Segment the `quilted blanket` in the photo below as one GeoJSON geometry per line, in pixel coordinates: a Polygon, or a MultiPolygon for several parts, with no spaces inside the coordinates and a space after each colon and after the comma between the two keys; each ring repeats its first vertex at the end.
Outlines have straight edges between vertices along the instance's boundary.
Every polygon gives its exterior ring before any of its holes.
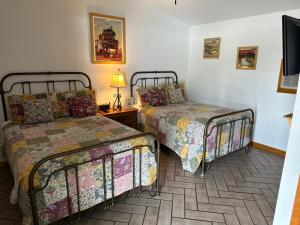
{"type": "MultiPolygon", "coordinates": [[[[105,141],[109,141],[138,134],[139,132],[126,126],[102,116],[96,116],[78,119],[68,118],[62,119],[55,122],[32,125],[17,125],[10,123],[6,124],[3,128],[6,142],[6,153],[13,175],[15,184],[11,196],[11,202],[18,202],[23,213],[23,224],[26,225],[32,224],[31,209],[28,194],[28,180],[30,172],[35,164],[42,159],[51,155],[97,144],[105,141]]],[[[106,189],[107,199],[112,196],[112,186],[111,167],[113,166],[114,176],[114,197],[133,188],[133,183],[138,187],[141,175],[141,185],[151,185],[156,179],[157,167],[154,154],[146,146],[140,150],[136,150],[134,157],[132,152],[126,152],[115,155],[112,164],[109,158],[105,164],[106,175],[103,174],[103,169],[102,160],[98,160],[80,165],[78,169],[80,196],[80,209],[84,210],[104,201],[104,175],[106,178],[106,189]],[[139,162],[142,166],[140,175],[139,162]],[[135,173],[135,180],[132,178],[135,173]]],[[[75,170],[71,170],[67,173],[70,185],[70,198],[67,198],[66,183],[65,175],[63,171],[55,173],[51,176],[48,185],[46,180],[52,172],[62,168],[64,166],[89,161],[107,153],[116,153],[136,146],[145,145],[154,145],[154,140],[149,136],[145,136],[113,144],[103,147],[90,149],[82,152],[54,159],[48,161],[37,171],[37,175],[34,177],[35,187],[40,188],[46,185],[45,189],[41,192],[37,194],[38,210],[38,214],[40,219],[40,224],[48,224],[56,221],[68,215],[68,201],[71,201],[71,213],[78,212],[77,202],[75,170]]]]}
{"type": "MultiPolygon", "coordinates": [[[[186,102],[181,104],[169,104],[165,106],[156,107],[146,106],[142,107],[140,115],[140,123],[145,131],[155,133],[159,138],[160,142],[174,151],[180,156],[184,170],[195,173],[201,162],[203,157],[203,136],[206,123],[212,117],[232,112],[232,110],[218,107],[189,102],[186,102]]],[[[210,163],[215,157],[215,151],[220,150],[216,155],[223,156],[242,147],[246,146],[250,141],[250,123],[247,121],[244,132],[244,140],[240,142],[240,137],[242,125],[242,121],[237,121],[233,129],[233,132],[230,132],[230,124],[224,125],[218,135],[220,138],[220,143],[216,141],[217,135],[217,128],[210,129],[217,123],[222,122],[226,122],[239,119],[245,116],[251,116],[250,112],[246,112],[216,120],[210,126],[209,130],[213,130],[207,140],[207,146],[205,160],[210,163]],[[228,141],[231,139],[229,135],[233,135],[233,141],[228,141]],[[241,142],[243,145],[239,146],[241,142]]]]}

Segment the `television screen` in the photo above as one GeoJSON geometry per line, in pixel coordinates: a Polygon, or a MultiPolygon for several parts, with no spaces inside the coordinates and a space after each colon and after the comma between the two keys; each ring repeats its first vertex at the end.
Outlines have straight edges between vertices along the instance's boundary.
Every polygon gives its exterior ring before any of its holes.
{"type": "Polygon", "coordinates": [[[282,18],[283,30],[283,72],[284,76],[291,75],[295,75],[300,73],[300,19],[298,19],[284,15],[282,18]]]}

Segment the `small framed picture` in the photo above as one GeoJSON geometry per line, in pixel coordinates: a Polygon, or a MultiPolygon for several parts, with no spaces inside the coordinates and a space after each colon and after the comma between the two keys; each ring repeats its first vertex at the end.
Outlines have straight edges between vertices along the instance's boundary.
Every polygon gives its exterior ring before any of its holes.
{"type": "Polygon", "coordinates": [[[125,104],[126,108],[132,108],[133,106],[133,97],[128,97],[127,99],[126,97],[125,104]]]}
{"type": "Polygon", "coordinates": [[[256,70],[257,59],[258,51],[258,46],[250,46],[248,47],[239,47],[237,51],[237,58],[236,65],[236,69],[249,70],[256,70]]]}
{"type": "Polygon", "coordinates": [[[210,38],[204,39],[204,45],[203,58],[206,59],[218,59],[220,54],[220,48],[221,38],[217,37],[219,38],[210,38]]]}

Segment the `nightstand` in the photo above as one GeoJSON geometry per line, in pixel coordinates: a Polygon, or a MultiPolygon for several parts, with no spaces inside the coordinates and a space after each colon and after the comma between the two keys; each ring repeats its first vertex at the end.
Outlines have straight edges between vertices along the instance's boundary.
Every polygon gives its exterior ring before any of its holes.
{"type": "Polygon", "coordinates": [[[130,108],[132,109],[123,109],[120,111],[115,111],[112,109],[111,108],[108,112],[98,111],[98,113],[104,116],[119,122],[127,126],[137,129],[137,115],[138,109],[134,108],[130,108]]]}

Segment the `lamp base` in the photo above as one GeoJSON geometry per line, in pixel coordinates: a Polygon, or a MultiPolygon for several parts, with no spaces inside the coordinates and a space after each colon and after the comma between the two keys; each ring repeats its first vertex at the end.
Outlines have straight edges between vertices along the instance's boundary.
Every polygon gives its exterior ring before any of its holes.
{"type": "Polygon", "coordinates": [[[121,96],[119,92],[119,88],[117,88],[117,94],[114,95],[115,98],[116,96],[116,98],[113,105],[113,110],[116,111],[120,111],[122,110],[121,101],[120,102],[121,96]]]}

